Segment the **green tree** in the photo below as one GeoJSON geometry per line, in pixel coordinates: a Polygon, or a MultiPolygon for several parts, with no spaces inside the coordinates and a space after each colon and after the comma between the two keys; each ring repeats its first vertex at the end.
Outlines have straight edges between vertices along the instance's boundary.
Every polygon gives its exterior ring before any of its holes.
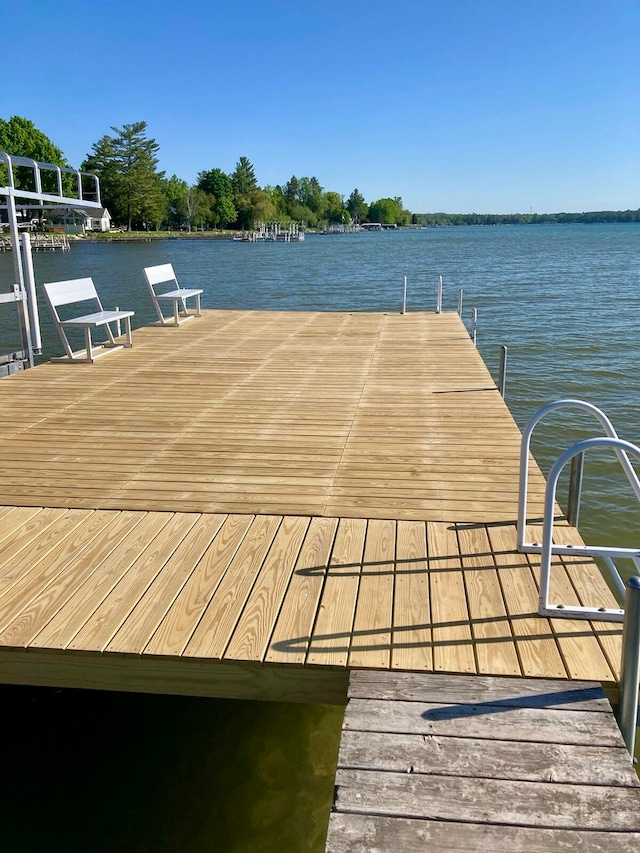
{"type": "Polygon", "coordinates": [[[193,225],[201,225],[210,218],[211,210],[214,198],[196,186],[191,187],[186,187],[178,200],[178,204],[177,209],[182,219],[187,225],[187,229],[190,233],[193,225]]]}
{"type": "Polygon", "coordinates": [[[246,157],[241,156],[233,173],[229,176],[234,194],[234,202],[237,212],[237,221],[240,228],[247,229],[252,227],[254,221],[263,217],[255,213],[253,207],[254,202],[260,197],[255,195],[258,187],[253,166],[246,157]]]}
{"type": "Polygon", "coordinates": [[[83,168],[98,174],[103,190],[103,201],[109,208],[115,220],[125,224],[130,231],[133,223],[144,228],[152,224],[158,225],[167,215],[168,203],[162,184],[164,173],[157,171],[159,144],[146,136],[147,122],[141,121],[125,125],[121,128],[111,127],[116,136],[105,135],[92,146],[92,151],[83,164],[83,168]]]}
{"type": "Polygon", "coordinates": [[[179,227],[181,224],[181,217],[179,211],[180,200],[185,192],[188,188],[187,182],[179,178],[175,174],[170,178],[165,180],[163,184],[164,193],[167,199],[168,205],[168,221],[170,225],[179,227]]]}
{"type": "Polygon", "coordinates": [[[401,220],[402,212],[397,200],[390,198],[382,198],[372,203],[369,208],[368,217],[371,222],[378,222],[384,224],[392,224],[397,223],[401,220]]]}
{"type": "Polygon", "coordinates": [[[234,190],[228,175],[218,168],[210,170],[199,172],[197,186],[214,199],[211,205],[211,215],[213,224],[222,228],[236,220],[238,214],[234,204],[234,190]]]}
{"type": "Polygon", "coordinates": [[[325,206],[325,213],[326,217],[329,222],[343,222],[343,215],[344,207],[343,198],[337,192],[329,191],[324,194],[325,206]]]}
{"type": "Polygon", "coordinates": [[[350,195],[346,203],[346,207],[350,214],[352,219],[357,222],[363,221],[366,219],[369,209],[364,197],[356,187],[350,195]]]}
{"type": "MultiPolygon", "coordinates": [[[[43,132],[36,128],[32,121],[19,116],[13,116],[7,121],[0,118],[0,150],[10,155],[29,158],[37,161],[65,167],[69,166],[63,153],[43,132]]],[[[16,186],[27,191],[35,191],[36,188],[32,169],[25,167],[14,167],[16,186]]],[[[57,176],[53,171],[45,170],[42,174],[42,187],[45,192],[58,194],[57,176]]],[[[5,165],[0,165],[0,184],[4,185],[9,181],[5,165]]],[[[64,191],[71,192],[77,191],[77,186],[71,188],[69,184],[75,184],[74,180],[65,176],[64,191]]]]}

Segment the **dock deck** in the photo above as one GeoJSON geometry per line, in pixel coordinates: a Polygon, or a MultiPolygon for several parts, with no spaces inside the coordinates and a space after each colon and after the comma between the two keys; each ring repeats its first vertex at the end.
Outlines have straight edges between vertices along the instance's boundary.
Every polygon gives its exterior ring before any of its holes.
{"type": "Polygon", "coordinates": [[[338,761],[334,810],[330,819],[326,853],[386,853],[391,851],[445,853],[460,851],[490,851],[494,853],[542,853],[579,850],[588,853],[631,853],[640,847],[640,786],[610,707],[598,683],[429,675],[353,672],[338,761]]]}
{"type": "MultiPolygon", "coordinates": [[[[614,624],[544,619],[537,615],[538,560],[514,549],[520,432],[457,315],[205,311],[202,318],[175,329],[148,327],[134,331],[134,346],[88,366],[47,364],[2,380],[0,392],[0,680],[7,682],[303,701],[345,702],[349,670],[359,668],[617,681],[622,628],[614,624]]],[[[551,580],[565,601],[598,606],[617,606],[596,566],[591,561],[561,558],[551,580]]],[[[544,480],[535,466],[530,482],[530,516],[539,523],[544,480]]]]}

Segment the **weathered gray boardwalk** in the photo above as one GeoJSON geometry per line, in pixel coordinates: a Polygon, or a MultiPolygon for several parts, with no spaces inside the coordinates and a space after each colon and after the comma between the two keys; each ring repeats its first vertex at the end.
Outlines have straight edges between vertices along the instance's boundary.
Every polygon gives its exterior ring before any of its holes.
{"type": "Polygon", "coordinates": [[[579,850],[583,853],[629,853],[640,850],[640,784],[624,746],[610,706],[598,683],[541,680],[353,671],[351,677],[338,764],[334,810],[330,819],[326,853],[385,853],[488,851],[492,853],[550,853],[579,850]]]}

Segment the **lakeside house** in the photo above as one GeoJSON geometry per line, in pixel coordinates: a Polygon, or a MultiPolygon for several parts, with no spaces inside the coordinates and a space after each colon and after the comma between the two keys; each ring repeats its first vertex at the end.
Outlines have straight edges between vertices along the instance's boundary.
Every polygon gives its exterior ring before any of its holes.
{"type": "Polygon", "coordinates": [[[84,234],[88,232],[108,232],[111,228],[112,219],[106,207],[91,209],[62,209],[51,212],[48,218],[52,229],[63,231],[67,234],[84,234]]]}

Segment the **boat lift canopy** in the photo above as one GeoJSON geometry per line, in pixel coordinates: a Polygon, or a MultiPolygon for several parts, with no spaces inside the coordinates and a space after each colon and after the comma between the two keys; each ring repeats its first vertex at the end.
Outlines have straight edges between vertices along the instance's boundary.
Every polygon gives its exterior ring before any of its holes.
{"type": "Polygon", "coordinates": [[[41,353],[41,339],[29,234],[19,234],[17,210],[62,206],[72,209],[102,208],[99,178],[94,174],[18,156],[14,156],[0,151],[0,208],[7,210],[13,253],[15,280],[9,294],[0,293],[0,303],[15,302],[18,308],[23,350],[22,359],[24,366],[33,367],[35,354],[41,353]],[[29,184],[34,188],[27,190],[17,185],[17,169],[30,170],[32,176],[29,184]],[[72,181],[63,181],[63,175],[73,175],[72,181]],[[69,183],[75,186],[75,192],[70,192],[69,183]],[[6,176],[7,186],[1,184],[6,176]],[[55,185],[54,190],[50,188],[51,183],[55,185]],[[16,199],[23,203],[17,204],[16,199]]]}

